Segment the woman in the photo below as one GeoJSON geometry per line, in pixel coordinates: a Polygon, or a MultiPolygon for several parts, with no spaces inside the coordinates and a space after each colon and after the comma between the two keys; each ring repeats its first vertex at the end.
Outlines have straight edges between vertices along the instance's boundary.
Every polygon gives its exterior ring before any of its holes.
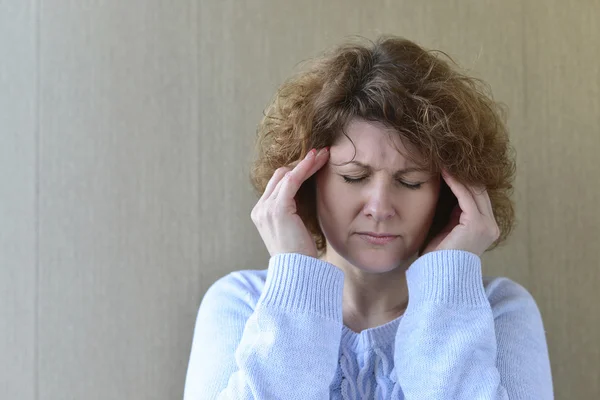
{"type": "Polygon", "coordinates": [[[549,399],[553,397],[549,359],[541,317],[533,298],[524,288],[507,279],[482,277],[480,256],[507,238],[514,221],[511,193],[514,168],[507,133],[498,105],[488,96],[479,81],[459,73],[446,60],[406,39],[385,36],[372,44],[347,43],[318,59],[281,86],[258,129],[258,155],[253,171],[253,183],[261,195],[251,216],[271,256],[267,270],[239,270],[220,279],[208,290],[199,309],[185,389],[185,399],[549,399]]]}

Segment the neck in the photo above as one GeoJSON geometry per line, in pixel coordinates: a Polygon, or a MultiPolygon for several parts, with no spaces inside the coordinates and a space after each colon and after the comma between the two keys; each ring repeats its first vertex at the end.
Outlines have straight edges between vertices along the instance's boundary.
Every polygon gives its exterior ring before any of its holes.
{"type": "Polygon", "coordinates": [[[355,332],[385,324],[402,315],[408,303],[408,293],[405,272],[411,262],[404,263],[391,271],[375,273],[359,269],[334,252],[326,252],[321,258],[343,270],[345,274],[345,281],[343,291],[343,314],[344,324],[355,332]]]}

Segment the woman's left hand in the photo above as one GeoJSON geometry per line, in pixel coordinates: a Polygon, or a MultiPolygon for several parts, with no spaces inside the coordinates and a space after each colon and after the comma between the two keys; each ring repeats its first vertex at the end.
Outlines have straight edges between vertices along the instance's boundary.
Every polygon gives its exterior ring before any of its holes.
{"type": "Polygon", "coordinates": [[[427,244],[423,254],[433,251],[454,249],[468,251],[480,256],[499,238],[500,232],[494,216],[490,199],[486,189],[475,187],[467,187],[454,178],[443,171],[442,176],[458,200],[458,204],[453,211],[449,221],[442,231],[427,244]]]}

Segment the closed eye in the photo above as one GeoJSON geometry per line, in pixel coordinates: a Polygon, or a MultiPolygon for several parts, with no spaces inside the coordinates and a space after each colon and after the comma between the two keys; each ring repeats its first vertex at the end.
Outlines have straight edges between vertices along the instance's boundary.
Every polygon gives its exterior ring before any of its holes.
{"type": "Polygon", "coordinates": [[[352,178],[348,176],[342,176],[345,182],[350,183],[357,183],[362,181],[366,178],[364,177],[352,178]]]}
{"type": "MultiPolygon", "coordinates": [[[[355,184],[359,183],[365,180],[367,178],[365,177],[351,177],[343,175],[342,176],[343,178],[346,183],[355,184]]],[[[416,190],[422,187],[422,183],[418,183],[414,184],[406,182],[399,180],[397,180],[398,183],[407,188],[412,190],[416,190]]]]}
{"type": "Polygon", "coordinates": [[[399,181],[400,184],[412,190],[416,190],[420,188],[421,188],[422,184],[423,183],[411,184],[405,182],[399,181]]]}

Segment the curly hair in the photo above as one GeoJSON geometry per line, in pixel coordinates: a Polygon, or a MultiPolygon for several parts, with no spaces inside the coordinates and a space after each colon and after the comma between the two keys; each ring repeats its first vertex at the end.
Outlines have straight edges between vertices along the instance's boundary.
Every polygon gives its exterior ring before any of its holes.
{"type": "MultiPolygon", "coordinates": [[[[407,39],[393,36],[383,36],[375,41],[349,41],[306,63],[303,69],[280,86],[257,128],[256,156],[251,173],[251,182],[260,195],[276,169],[303,158],[310,149],[331,146],[344,132],[345,127],[355,118],[382,123],[398,134],[403,142],[412,145],[419,157],[416,161],[438,174],[443,168],[464,184],[484,186],[488,191],[500,234],[490,250],[507,238],[514,225],[514,209],[511,197],[515,172],[514,149],[509,145],[505,106],[493,100],[489,86],[481,80],[462,73],[452,58],[442,51],[427,50],[407,39]]],[[[314,237],[320,252],[325,251],[326,241],[318,223],[316,209],[316,186],[313,177],[303,184],[296,197],[299,214],[314,237]]],[[[457,200],[443,180],[434,219],[424,245],[444,227],[457,200]]]]}

